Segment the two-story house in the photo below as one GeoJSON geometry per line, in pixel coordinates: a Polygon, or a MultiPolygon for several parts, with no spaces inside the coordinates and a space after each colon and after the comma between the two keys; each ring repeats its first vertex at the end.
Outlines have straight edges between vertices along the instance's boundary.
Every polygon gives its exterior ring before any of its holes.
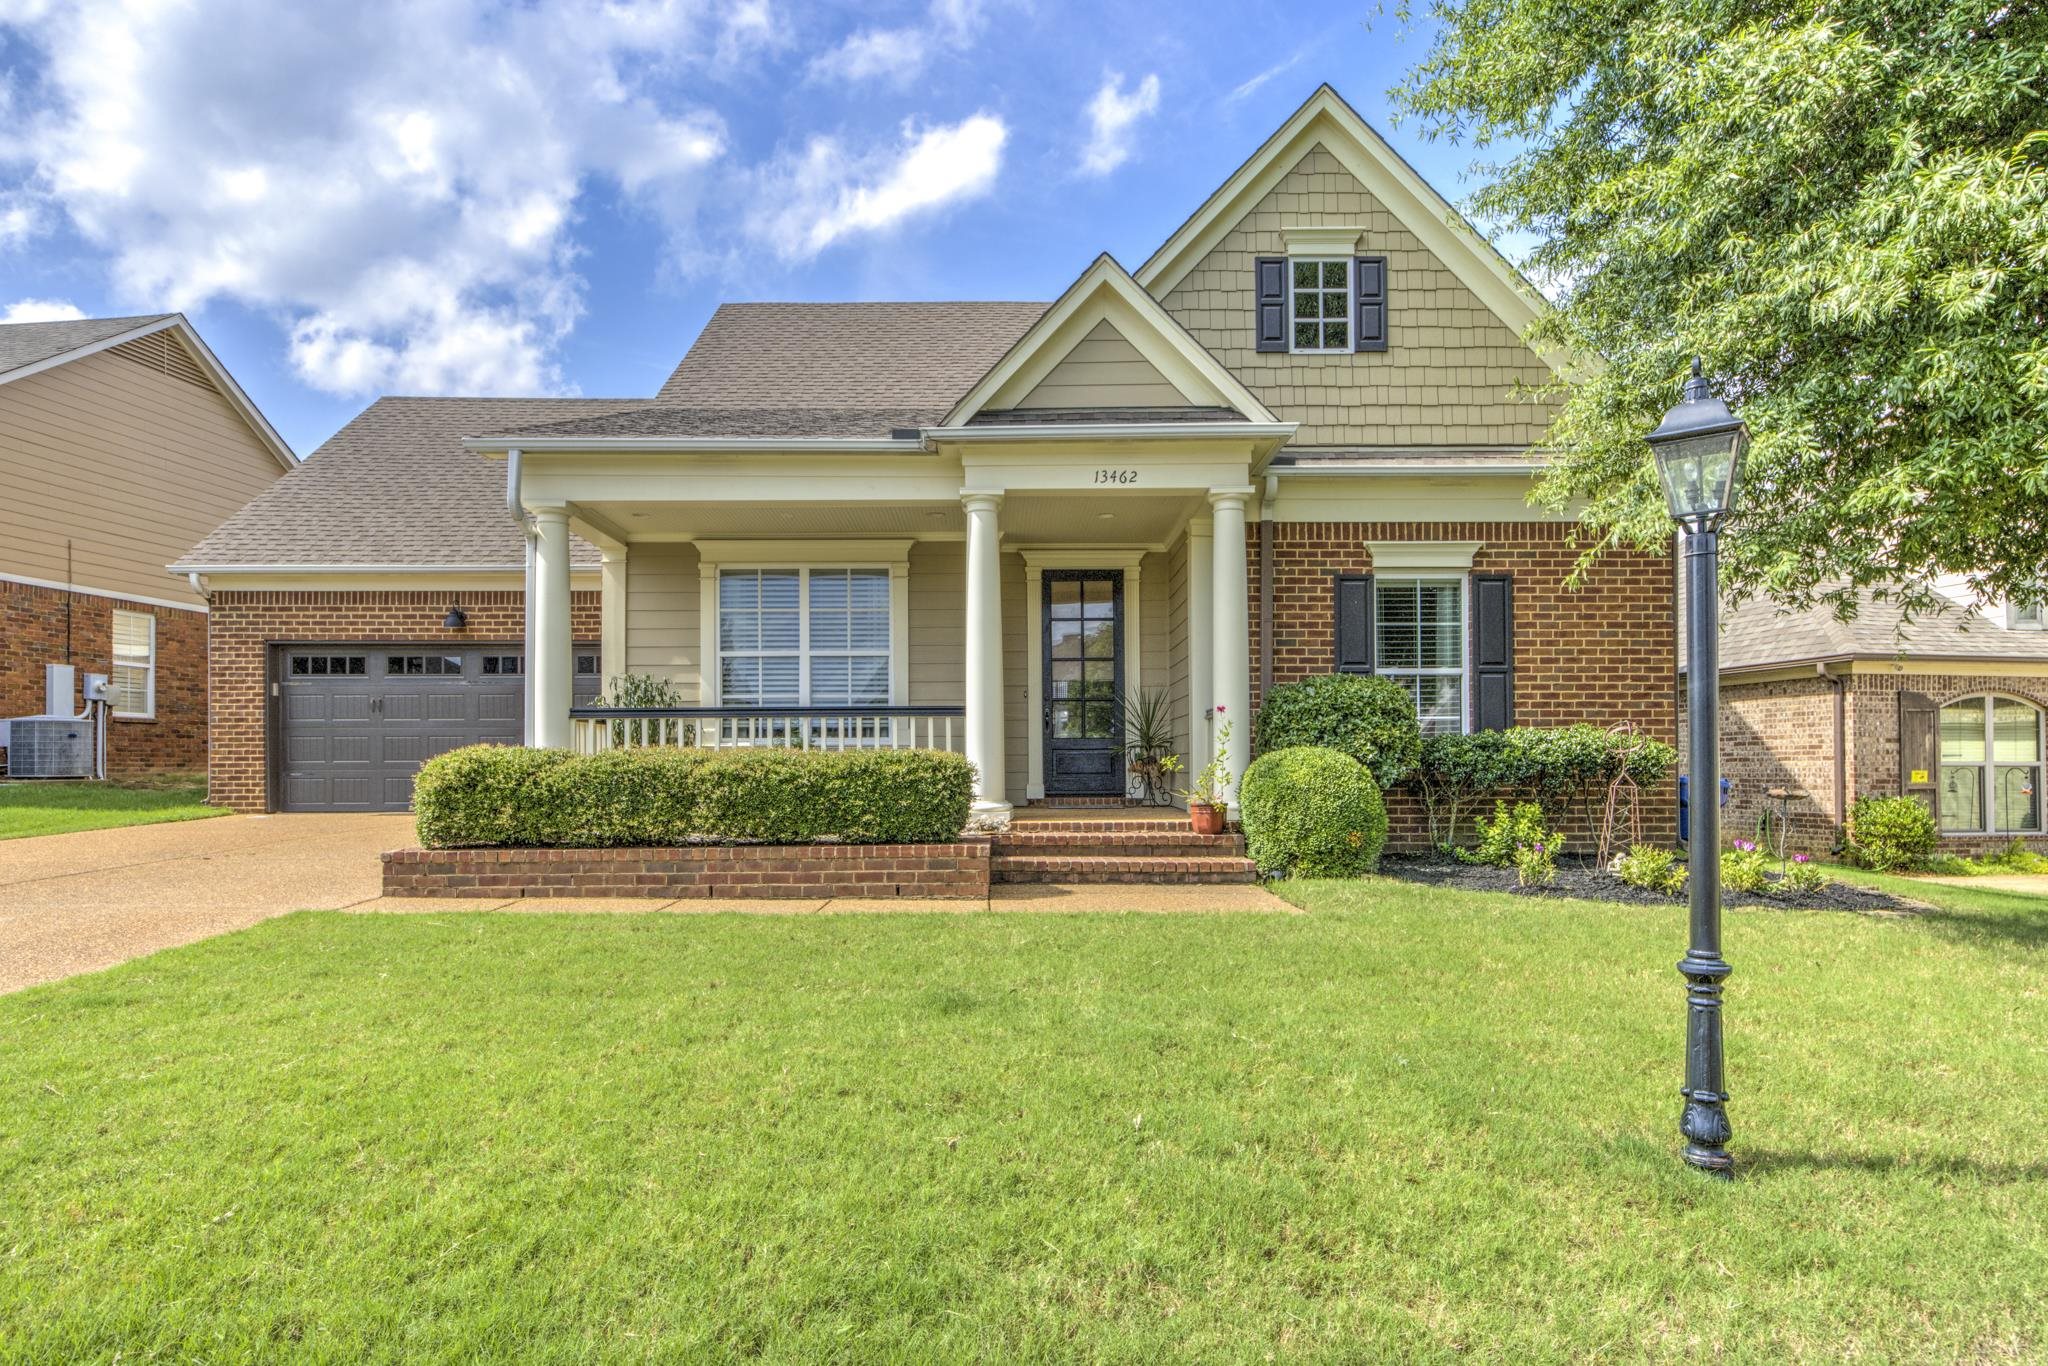
{"type": "Polygon", "coordinates": [[[111,676],[106,768],[114,777],[204,769],[207,743],[207,602],[194,583],[166,568],[202,536],[298,464],[292,452],[181,315],[165,315],[0,324],[0,719],[45,712],[45,665],[70,664],[76,672],[68,710],[82,705],[76,685],[88,671],[111,676]]]}
{"type": "Polygon", "coordinates": [[[693,708],[693,743],[911,743],[959,748],[977,763],[981,808],[1123,794],[1123,701],[1163,693],[1188,767],[1200,767],[1226,726],[1231,769],[1246,763],[1257,700],[1272,685],[1331,670],[1373,672],[1408,688],[1431,730],[1597,721],[1673,738],[1673,614],[1668,560],[1617,552],[1571,592],[1572,524],[1528,505],[1547,413],[1516,390],[1550,382],[1553,364],[1520,339],[1541,303],[1511,267],[1332,90],[1322,87],[1133,272],[1104,254],[1052,302],[742,303],[720,307],[657,395],[639,399],[385,399],[184,557],[213,602],[214,798],[241,809],[403,809],[420,759],[453,744],[489,737],[556,746],[605,743],[609,725],[576,705],[602,675],[667,679],[693,708]]]}

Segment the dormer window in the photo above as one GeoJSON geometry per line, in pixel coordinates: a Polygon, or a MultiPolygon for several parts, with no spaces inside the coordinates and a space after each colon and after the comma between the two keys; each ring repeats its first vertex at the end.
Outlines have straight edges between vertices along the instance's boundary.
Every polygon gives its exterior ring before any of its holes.
{"type": "Polygon", "coordinates": [[[1292,351],[1299,353],[1352,351],[1351,284],[1351,259],[1292,259],[1291,264],[1292,351]]]}
{"type": "Polygon", "coordinates": [[[2024,630],[2044,630],[2044,612],[2042,603],[2036,602],[2031,604],[2008,603],[2006,611],[2008,628],[2024,630]]]}

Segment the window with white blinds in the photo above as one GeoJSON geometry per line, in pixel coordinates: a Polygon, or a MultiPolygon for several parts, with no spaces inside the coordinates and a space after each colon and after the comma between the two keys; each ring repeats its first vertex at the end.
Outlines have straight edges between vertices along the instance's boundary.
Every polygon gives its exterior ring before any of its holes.
{"type": "Polygon", "coordinates": [[[155,618],[150,614],[113,610],[112,615],[112,664],[110,674],[110,698],[113,714],[118,717],[149,719],[154,717],[155,618]]]}
{"type": "Polygon", "coordinates": [[[736,706],[880,706],[890,702],[890,572],[886,569],[793,568],[722,570],[718,581],[720,702],[736,706]]]}

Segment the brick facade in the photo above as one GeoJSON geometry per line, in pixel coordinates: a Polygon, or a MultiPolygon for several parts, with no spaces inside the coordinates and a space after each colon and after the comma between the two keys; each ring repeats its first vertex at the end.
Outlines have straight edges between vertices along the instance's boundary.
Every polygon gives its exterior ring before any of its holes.
{"type": "Polygon", "coordinates": [[[845,897],[980,899],[989,895],[991,860],[988,839],[935,844],[774,846],[701,846],[665,849],[501,849],[399,850],[383,855],[383,892],[391,896],[469,898],[552,897],[635,897],[711,899],[799,899],[845,897]]]}
{"type": "MultiPolygon", "coordinates": [[[[1565,587],[1579,554],[1571,525],[1545,522],[1427,523],[1285,522],[1274,524],[1273,677],[1277,685],[1332,671],[1335,657],[1334,577],[1373,572],[1368,543],[1376,541],[1478,542],[1472,571],[1513,577],[1514,720],[1519,725],[1554,726],[1585,722],[1606,726],[1628,723],[1656,739],[1675,744],[1675,623],[1670,559],[1621,550],[1606,554],[1579,589],[1565,587]]],[[[1414,848],[1428,844],[1422,805],[1406,792],[1393,792],[1388,797],[1391,847],[1414,848]]],[[[1670,841],[1676,834],[1676,781],[1643,794],[1642,827],[1645,840],[1670,841]]],[[[1252,603],[1260,602],[1257,526],[1248,531],[1252,603]]],[[[1251,629],[1255,659],[1263,628],[1255,610],[1251,629]]],[[[1583,844],[1587,831],[1565,831],[1583,844]]]]}
{"type": "MultiPolygon", "coordinates": [[[[1831,852],[1839,842],[1842,816],[1835,803],[1834,684],[1816,675],[1811,678],[1758,680],[1724,679],[1721,688],[1722,771],[1732,785],[1722,824],[1727,837],[1750,837],[1764,808],[1778,805],[1766,795],[1774,787],[1789,792],[1790,848],[1817,853],[1831,852]]],[[[1849,804],[1864,795],[1896,795],[1901,792],[1898,693],[1919,692],[1939,706],[1959,698],[1991,694],[2019,698],[2048,710],[2048,670],[2035,677],[1994,674],[1908,672],[1878,664],[1860,664],[1842,675],[1845,748],[1844,783],[1849,804]]],[[[2012,835],[1942,835],[1943,852],[1971,855],[1999,852],[2011,843],[2012,835]]],[[[2048,836],[2028,836],[2025,843],[2048,852],[2048,836]]]]}
{"type": "Polygon", "coordinates": [[[110,672],[114,609],[152,615],[157,621],[154,719],[117,718],[108,723],[107,770],[113,779],[202,771],[206,765],[208,665],[206,613],[0,580],[0,718],[33,715],[44,711],[44,665],[69,662],[76,667],[81,685],[86,672],[110,672]]]}
{"type": "MultiPolygon", "coordinates": [[[[267,672],[270,645],[292,642],[440,642],[468,647],[497,642],[518,643],[524,636],[523,594],[518,591],[464,591],[456,594],[469,620],[463,631],[448,631],[441,625],[452,598],[447,591],[276,591],[215,593],[210,614],[211,725],[212,745],[208,759],[209,801],[238,811],[259,812],[270,809],[267,755],[267,672]]],[[[578,641],[596,641],[600,634],[598,593],[585,591],[572,594],[572,632],[578,641]]]]}

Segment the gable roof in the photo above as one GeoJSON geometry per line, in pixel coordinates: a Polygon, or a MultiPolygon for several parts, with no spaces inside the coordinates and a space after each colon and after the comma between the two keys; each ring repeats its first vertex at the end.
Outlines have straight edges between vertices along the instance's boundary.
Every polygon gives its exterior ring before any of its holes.
{"type": "MultiPolygon", "coordinates": [[[[297,469],[277,481],[172,566],[176,572],[214,569],[412,568],[521,569],[524,562],[523,533],[505,509],[505,466],[465,450],[462,441],[468,432],[652,406],[649,399],[536,399],[391,397],[378,400],[337,432],[297,469]]],[[[596,550],[577,541],[576,563],[596,565],[596,550]]]]}
{"type": "Polygon", "coordinates": [[[289,471],[299,464],[298,458],[181,313],[73,320],[0,325],[0,385],[10,383],[167,330],[173,333],[282,467],[289,471]]]}
{"type": "Polygon", "coordinates": [[[1278,421],[1251,391],[1202,346],[1110,254],[1102,252],[954,404],[942,425],[956,427],[970,423],[980,412],[1011,407],[1028,394],[1104,319],[1192,406],[1230,410],[1253,422],[1272,425],[1278,421]]]}
{"type": "Polygon", "coordinates": [[[1994,613],[1973,615],[1945,601],[1939,611],[1921,614],[1908,624],[1895,600],[1878,601],[1866,594],[1860,598],[1856,617],[1843,622],[1825,605],[1787,612],[1761,596],[1723,609],[1720,666],[1724,673],[1847,658],[1908,658],[2037,661],[2048,667],[2048,631],[2006,628],[1994,613]]]}
{"type": "Polygon", "coordinates": [[[657,401],[638,407],[492,431],[485,438],[635,437],[693,439],[736,438],[767,438],[887,440],[896,432],[923,427],[943,414],[943,409],[789,407],[785,408],[693,407],[657,401]]]}
{"type": "MultiPolygon", "coordinates": [[[[1137,282],[1156,296],[1165,297],[1216,245],[1313,147],[1321,144],[1517,336],[1548,307],[1534,287],[1327,82],[1318,88],[1136,271],[1137,282]]],[[[1554,370],[1562,367],[1562,357],[1544,357],[1554,370]]]]}
{"type": "Polygon", "coordinates": [[[720,305],[659,392],[660,401],[686,408],[734,407],[767,410],[802,408],[945,410],[998,360],[1046,309],[1044,302],[956,301],[856,303],[749,303],[720,305]]]}

